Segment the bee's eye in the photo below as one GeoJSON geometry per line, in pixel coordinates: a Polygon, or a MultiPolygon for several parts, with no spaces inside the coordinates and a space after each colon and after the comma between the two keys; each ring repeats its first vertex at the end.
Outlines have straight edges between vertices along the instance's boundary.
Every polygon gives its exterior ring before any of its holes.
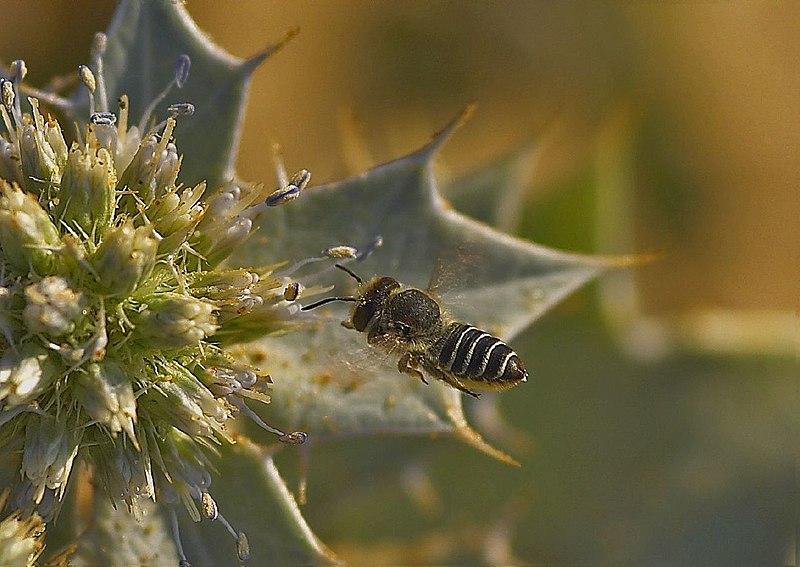
{"type": "Polygon", "coordinates": [[[398,282],[394,279],[389,277],[382,277],[375,280],[369,284],[367,289],[357,304],[353,313],[352,322],[353,326],[357,331],[362,332],[366,329],[370,322],[375,316],[379,316],[387,297],[390,295],[393,290],[400,287],[398,282]]]}
{"type": "Polygon", "coordinates": [[[366,328],[377,309],[377,303],[374,301],[368,301],[363,297],[357,304],[353,313],[352,320],[353,327],[359,332],[363,332],[366,328]]]}

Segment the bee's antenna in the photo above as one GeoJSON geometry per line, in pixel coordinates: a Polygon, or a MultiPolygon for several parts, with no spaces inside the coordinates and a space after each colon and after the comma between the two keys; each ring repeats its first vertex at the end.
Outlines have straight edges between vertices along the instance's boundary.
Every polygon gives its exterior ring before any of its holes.
{"type": "MultiPolygon", "coordinates": [[[[301,311],[308,311],[333,301],[354,302],[358,302],[358,297],[350,296],[338,296],[334,297],[325,298],[311,304],[302,307],[301,311]]],[[[348,268],[341,264],[336,263],[335,267],[344,271],[356,280],[359,284],[363,284],[363,280],[356,274],[348,268]]]]}
{"type": "Polygon", "coordinates": [[[306,311],[314,309],[330,302],[336,301],[353,302],[358,301],[358,298],[349,296],[347,297],[331,297],[325,298],[311,304],[302,307],[300,311],[306,311]]]}
{"type": "Polygon", "coordinates": [[[356,280],[359,284],[363,284],[363,280],[356,274],[344,265],[336,263],[335,267],[346,272],[347,273],[356,280]]]}

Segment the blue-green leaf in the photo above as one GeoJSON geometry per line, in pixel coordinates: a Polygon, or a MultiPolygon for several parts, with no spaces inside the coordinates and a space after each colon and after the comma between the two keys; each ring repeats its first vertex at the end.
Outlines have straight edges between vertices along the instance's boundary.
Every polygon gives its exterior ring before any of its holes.
{"type": "Polygon", "coordinates": [[[182,2],[163,0],[125,0],[120,3],[108,32],[108,43],[104,63],[109,105],[113,108],[119,95],[129,95],[132,121],[138,122],[147,106],[175,76],[177,58],[184,53],[191,58],[191,72],[182,90],[174,89],[156,109],[155,114],[159,120],[166,118],[168,104],[190,101],[196,108],[195,115],[179,119],[176,133],[184,159],[180,178],[187,186],[205,179],[212,188],[234,177],[233,169],[251,74],[257,65],[274,50],[274,46],[247,60],[236,58],[220,49],[192,21],[182,2]]]}
{"type": "MultiPolygon", "coordinates": [[[[443,302],[458,319],[477,325],[507,340],[572,291],[620,261],[569,254],[515,239],[451,210],[439,195],[431,167],[437,149],[459,122],[454,122],[421,150],[350,179],[308,190],[299,200],[261,218],[263,239],[243,250],[239,260],[245,264],[318,256],[323,248],[343,243],[361,248],[380,235],[384,244],[362,263],[349,265],[366,278],[376,274],[388,274],[411,286],[426,288],[438,263],[450,284],[441,293],[443,302]]],[[[333,305],[320,311],[329,317],[311,331],[272,339],[247,347],[251,351],[263,351],[275,383],[273,402],[266,411],[279,427],[307,429],[312,440],[343,436],[383,433],[451,433],[479,443],[478,438],[466,425],[461,408],[461,393],[435,382],[428,385],[397,371],[397,355],[389,356],[367,348],[364,337],[336,324],[347,317],[347,310],[333,305]]],[[[337,282],[336,294],[351,294],[354,290],[353,281],[332,272],[324,281],[337,282]]],[[[519,388],[535,387],[536,366],[529,367],[533,381],[519,388]]]]}
{"type": "MultiPolygon", "coordinates": [[[[220,474],[213,482],[211,490],[221,513],[236,529],[245,532],[249,543],[250,553],[249,564],[282,566],[305,565],[337,565],[341,562],[313,533],[305,521],[295,501],[276,468],[271,457],[245,438],[240,438],[236,444],[223,447],[217,464],[220,474]]],[[[194,524],[184,514],[181,518],[181,530],[188,558],[197,565],[238,565],[235,543],[218,522],[203,521],[194,524]]]]}

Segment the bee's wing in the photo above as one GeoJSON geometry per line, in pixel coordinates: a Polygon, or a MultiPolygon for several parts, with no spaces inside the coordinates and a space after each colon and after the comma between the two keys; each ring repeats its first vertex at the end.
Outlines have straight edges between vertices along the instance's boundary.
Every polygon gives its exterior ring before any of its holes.
{"type": "Polygon", "coordinates": [[[370,342],[370,346],[374,347],[386,353],[393,355],[402,353],[403,351],[402,343],[397,336],[390,334],[384,334],[372,338],[370,342]]]}
{"type": "Polygon", "coordinates": [[[441,250],[436,256],[434,266],[428,283],[427,290],[433,294],[438,296],[447,291],[458,286],[470,272],[475,263],[475,257],[469,253],[468,248],[464,246],[457,246],[457,247],[445,250],[441,250]]]}
{"type": "Polygon", "coordinates": [[[428,283],[427,290],[437,295],[439,289],[445,282],[445,274],[444,261],[442,257],[438,255],[428,283]]]}

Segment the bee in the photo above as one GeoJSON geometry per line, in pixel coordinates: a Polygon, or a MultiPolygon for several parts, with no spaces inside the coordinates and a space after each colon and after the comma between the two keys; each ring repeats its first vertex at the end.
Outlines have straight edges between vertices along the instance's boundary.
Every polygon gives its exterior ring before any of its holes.
{"type": "Polygon", "coordinates": [[[344,326],[366,334],[367,343],[390,353],[402,352],[397,367],[400,373],[417,377],[427,384],[425,374],[476,398],[480,396],[475,391],[503,391],[527,380],[528,374],[519,356],[500,339],[474,326],[454,320],[440,303],[429,291],[403,286],[394,278],[387,276],[377,276],[365,281],[345,266],[336,263],[336,267],[347,273],[359,283],[356,296],[329,297],[303,307],[305,312],[333,301],[354,302],[349,321],[342,322],[344,326]]]}

